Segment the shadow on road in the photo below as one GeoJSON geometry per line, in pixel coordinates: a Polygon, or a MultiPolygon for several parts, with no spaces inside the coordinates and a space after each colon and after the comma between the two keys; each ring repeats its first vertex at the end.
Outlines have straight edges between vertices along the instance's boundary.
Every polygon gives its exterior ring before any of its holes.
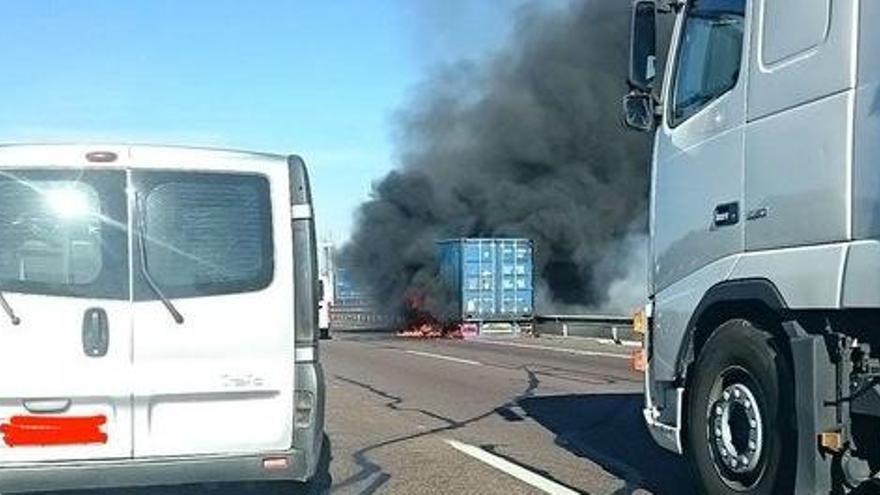
{"type": "Polygon", "coordinates": [[[697,493],[684,458],[672,454],[655,445],[646,427],[641,412],[643,400],[641,394],[598,394],[586,395],[533,396],[520,399],[517,403],[528,416],[556,435],[557,444],[575,454],[596,463],[612,474],[626,481],[627,485],[618,494],[630,493],[639,487],[646,488],[657,494],[683,495],[697,493]]]}
{"type": "Polygon", "coordinates": [[[320,495],[328,493],[332,482],[330,471],[330,465],[332,458],[332,447],[329,437],[325,435],[324,440],[324,447],[315,476],[310,484],[283,482],[267,482],[217,483],[163,486],[152,486],[54,492],[41,492],[35,495],[320,495]]]}
{"type": "Polygon", "coordinates": [[[525,389],[513,400],[501,406],[462,420],[458,420],[421,408],[405,407],[403,398],[384,391],[370,384],[336,374],[334,378],[367,391],[387,401],[384,406],[393,411],[403,411],[416,412],[445,423],[441,426],[388,439],[365,447],[351,454],[355,462],[360,467],[359,471],[345,479],[338,481],[337,485],[332,488],[334,492],[349,490],[361,483],[370,480],[369,485],[358,490],[362,494],[372,494],[379,490],[391,477],[381,466],[370,460],[370,454],[374,451],[391,445],[398,444],[426,436],[454,431],[478,422],[495,414],[499,414],[499,409],[508,408],[520,401],[530,397],[538,387],[540,382],[536,374],[527,368],[523,368],[528,380],[525,389]]]}

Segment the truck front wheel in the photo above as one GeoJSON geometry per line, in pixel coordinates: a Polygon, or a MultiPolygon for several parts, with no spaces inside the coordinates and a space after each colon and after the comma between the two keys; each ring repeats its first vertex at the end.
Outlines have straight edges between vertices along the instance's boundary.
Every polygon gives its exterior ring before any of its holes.
{"type": "Polygon", "coordinates": [[[687,448],[694,467],[709,494],[773,494],[790,492],[794,476],[791,468],[796,456],[794,448],[794,426],[791,420],[792,401],[785,389],[788,385],[788,364],[775,345],[772,336],[743,319],[728,320],[717,328],[705,344],[697,359],[688,393],[687,448]]]}

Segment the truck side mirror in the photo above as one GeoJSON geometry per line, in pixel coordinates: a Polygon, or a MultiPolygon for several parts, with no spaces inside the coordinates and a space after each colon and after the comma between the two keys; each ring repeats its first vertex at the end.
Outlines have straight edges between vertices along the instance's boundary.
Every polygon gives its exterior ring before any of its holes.
{"type": "Polygon", "coordinates": [[[652,92],[656,73],[656,6],[654,0],[636,0],[633,5],[631,20],[630,57],[628,80],[630,87],[647,93],[652,92]]]}
{"type": "Polygon", "coordinates": [[[625,127],[632,129],[645,132],[649,132],[653,130],[655,125],[655,116],[653,96],[650,94],[635,90],[624,96],[623,101],[623,118],[625,127]]]}
{"type": "Polygon", "coordinates": [[[319,279],[318,284],[318,297],[319,301],[324,299],[325,292],[325,288],[324,281],[319,279]]]}

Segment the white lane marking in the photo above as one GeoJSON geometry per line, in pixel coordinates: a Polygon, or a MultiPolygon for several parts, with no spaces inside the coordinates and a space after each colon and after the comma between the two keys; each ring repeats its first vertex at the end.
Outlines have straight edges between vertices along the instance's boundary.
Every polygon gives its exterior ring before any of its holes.
{"type": "Polygon", "coordinates": [[[559,342],[570,341],[589,341],[607,345],[633,347],[641,347],[643,343],[641,341],[635,340],[620,339],[616,342],[614,339],[601,337],[591,337],[571,335],[566,337],[550,334],[544,334],[540,338],[559,342]]]}
{"type": "Polygon", "coordinates": [[[476,340],[476,342],[495,345],[515,347],[539,350],[558,352],[586,356],[591,356],[610,357],[624,359],[629,359],[632,357],[628,354],[574,349],[550,346],[517,343],[515,342],[502,342],[490,340],[476,340]]]}
{"type": "Polygon", "coordinates": [[[412,350],[406,350],[402,351],[410,354],[438,359],[454,362],[464,364],[481,366],[483,364],[476,361],[459,358],[446,355],[412,350]]]}
{"type": "Polygon", "coordinates": [[[593,340],[601,344],[608,345],[613,345],[629,347],[641,347],[642,343],[638,341],[628,340],[623,340],[615,341],[612,339],[600,338],[596,338],[591,340],[593,340]]]}
{"type": "Polygon", "coordinates": [[[457,450],[485,463],[492,467],[505,473],[546,493],[553,495],[577,495],[577,492],[556,482],[541,476],[512,462],[490,453],[480,448],[451,439],[444,439],[445,442],[457,450]]]}

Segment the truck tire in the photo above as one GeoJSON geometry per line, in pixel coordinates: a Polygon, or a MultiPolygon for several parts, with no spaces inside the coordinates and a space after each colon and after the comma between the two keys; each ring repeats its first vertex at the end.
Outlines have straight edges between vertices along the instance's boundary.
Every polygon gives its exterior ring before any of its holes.
{"type": "Polygon", "coordinates": [[[687,449],[692,465],[708,494],[753,494],[757,495],[791,493],[796,455],[792,397],[789,392],[790,367],[770,335],[744,319],[734,319],[721,324],[706,342],[696,361],[687,401],[687,449]]]}

